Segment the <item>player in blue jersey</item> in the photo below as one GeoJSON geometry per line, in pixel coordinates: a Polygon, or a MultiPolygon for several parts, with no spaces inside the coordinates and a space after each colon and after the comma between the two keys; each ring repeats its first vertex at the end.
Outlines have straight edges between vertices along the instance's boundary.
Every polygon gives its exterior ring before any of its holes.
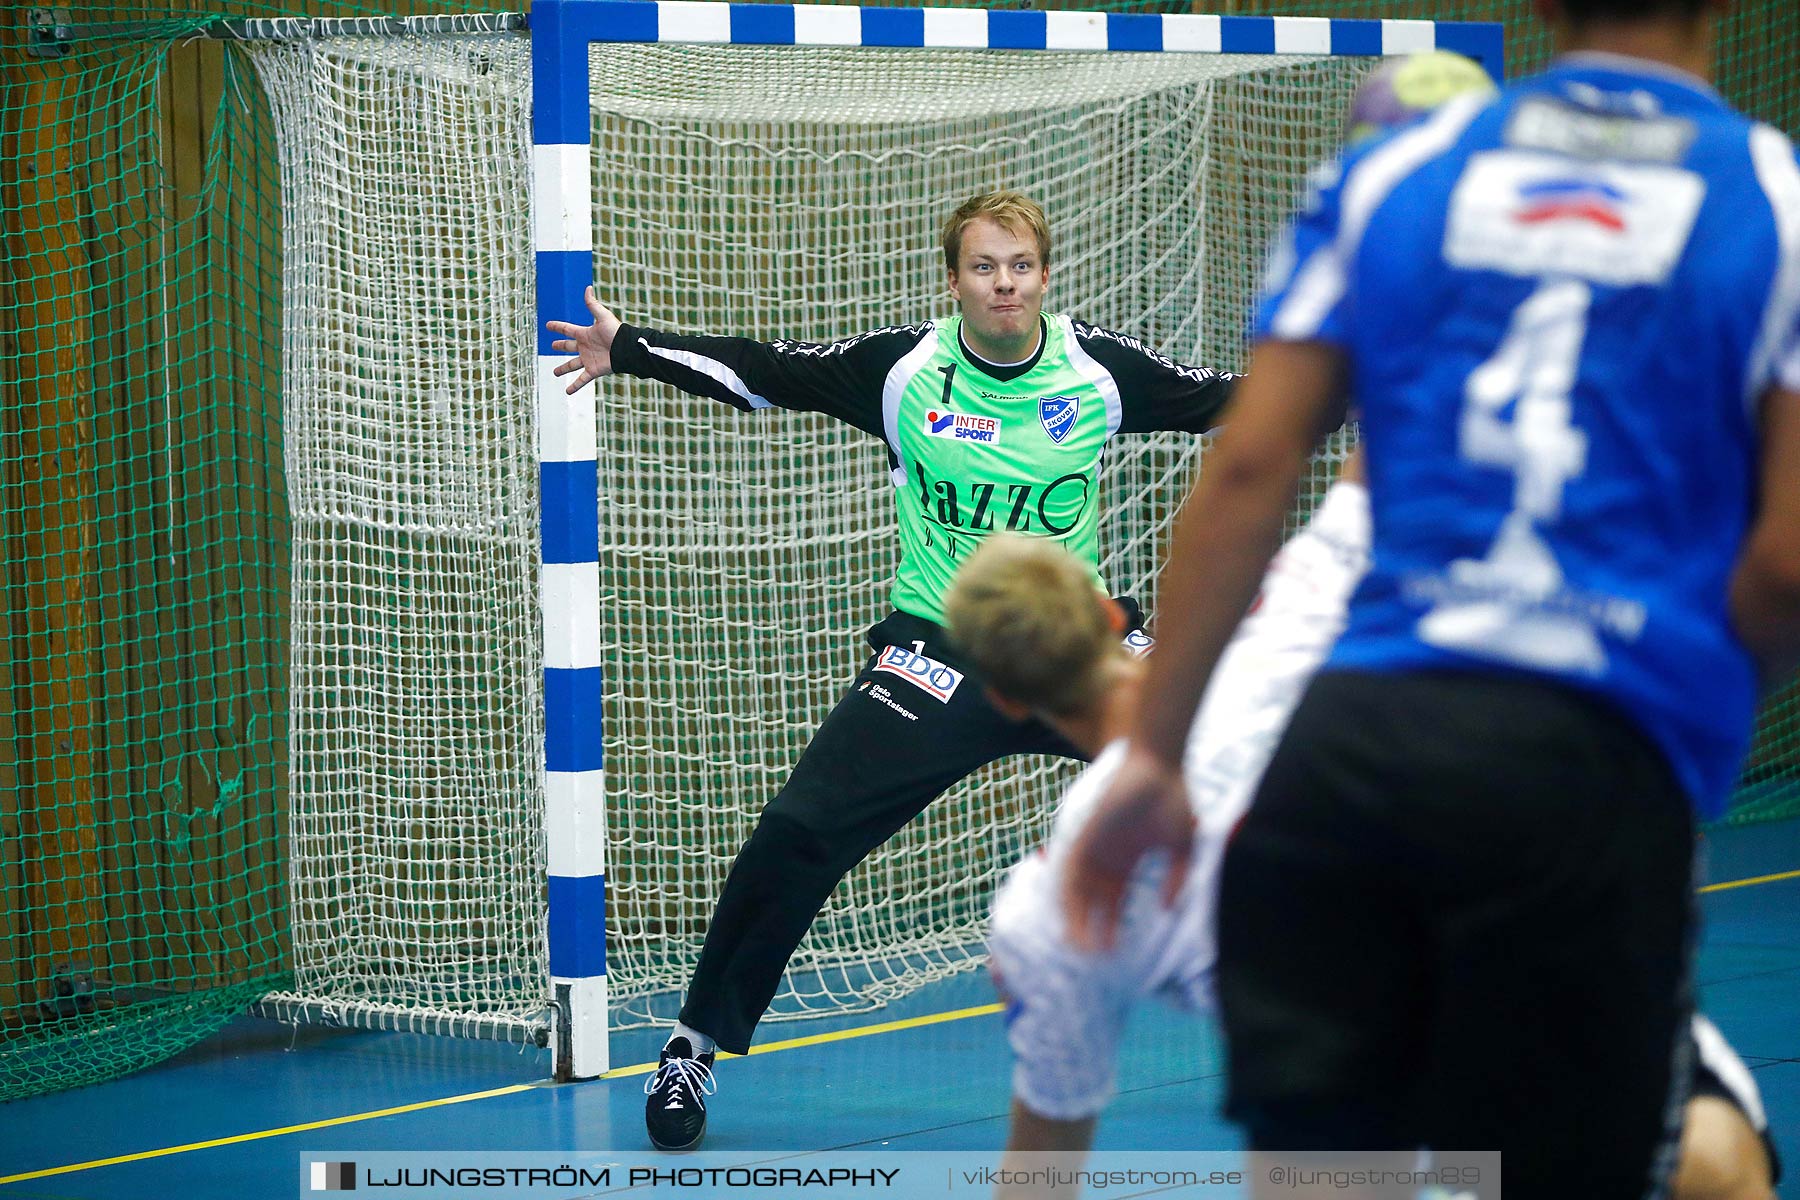
{"type": "Polygon", "coordinates": [[[1193,708],[1275,545],[1308,450],[1354,404],[1362,416],[1374,534],[1371,568],[1353,599],[1346,632],[1303,700],[1224,861],[1220,901],[1220,997],[1230,1053],[1228,1108],[1260,1151],[1497,1147],[1512,1195],[1639,1197],[1665,1181],[1685,1100],[1694,817],[1720,813],[1749,736],[1758,684],[1790,669],[1800,645],[1800,170],[1788,139],[1733,112],[1708,85],[1717,0],[1541,0],[1563,57],[1495,99],[1462,99],[1322,174],[1273,262],[1257,318],[1254,366],[1180,524],[1162,586],[1164,622],[1124,761],[1069,862],[1068,914],[1078,937],[1104,945],[1136,861],[1153,846],[1174,854],[1176,887],[1194,834],[1178,768],[1193,708]]]}
{"type": "MultiPolygon", "coordinates": [[[[1125,748],[1116,738],[1138,697],[1147,646],[1120,638],[1125,614],[1087,579],[1080,561],[1047,539],[1003,538],[986,542],[959,570],[945,603],[949,631],[981,676],[993,705],[1017,719],[1040,718],[1093,760],[1062,796],[1048,839],[1011,869],[994,898],[988,936],[990,975],[1006,1000],[1005,1033],[1014,1054],[1011,1116],[1004,1163],[1013,1183],[996,1194],[1011,1198],[1056,1194],[1034,1170],[1051,1164],[1073,1170],[1091,1144],[1098,1116],[1109,1100],[1127,1022],[1140,1002],[1153,999],[1188,1012],[1211,1010],[1214,1000],[1215,906],[1220,858],[1230,831],[1241,818],[1300,694],[1343,627],[1349,597],[1367,566],[1370,530],[1366,493],[1353,457],[1303,529],[1275,555],[1254,602],[1212,675],[1188,738],[1182,770],[1198,827],[1185,884],[1169,908],[1157,903],[1155,877],[1134,878],[1113,947],[1097,954],[1078,949],[1067,938],[1060,901],[1065,863],[1125,748]]],[[[1748,1068],[1708,1019],[1696,1012],[1691,1023],[1690,1082],[1673,1200],[1770,1200],[1780,1168],[1762,1099],[1748,1068]]]]}

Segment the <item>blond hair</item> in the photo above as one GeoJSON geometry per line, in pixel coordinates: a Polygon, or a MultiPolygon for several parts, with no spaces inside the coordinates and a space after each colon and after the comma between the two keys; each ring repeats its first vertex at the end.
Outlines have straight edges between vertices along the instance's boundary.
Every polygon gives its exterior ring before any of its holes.
{"type": "Polygon", "coordinates": [[[951,635],[989,685],[1006,698],[1056,716],[1074,715],[1092,704],[1106,685],[1104,666],[1113,655],[1124,655],[1103,594],[1095,585],[1091,571],[1079,560],[1050,539],[1002,533],[987,538],[958,571],[945,600],[946,623],[951,635]]]}
{"type": "Polygon", "coordinates": [[[1047,219],[1043,210],[1036,202],[1016,191],[1003,189],[980,193],[964,201],[945,219],[942,229],[942,245],[947,269],[953,274],[958,269],[962,239],[968,225],[980,218],[990,219],[1013,234],[1029,234],[1037,243],[1041,267],[1050,266],[1051,242],[1047,219]]]}

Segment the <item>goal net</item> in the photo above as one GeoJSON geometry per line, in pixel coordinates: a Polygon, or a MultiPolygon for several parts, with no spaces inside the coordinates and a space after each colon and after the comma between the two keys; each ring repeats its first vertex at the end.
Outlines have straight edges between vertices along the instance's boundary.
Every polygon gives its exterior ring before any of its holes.
{"type": "MultiPolygon", "coordinates": [[[[295,991],[282,1002],[432,1013],[541,1006],[541,855],[532,407],[529,73],[525,41],[504,37],[314,40],[253,48],[281,136],[286,240],[286,455],[294,516],[292,773],[295,991]]],[[[824,340],[950,311],[936,226],[958,199],[991,186],[1018,187],[1045,204],[1053,223],[1052,306],[1138,336],[1185,361],[1234,368],[1260,253],[1309,166],[1334,148],[1344,99],[1371,60],[1225,55],[597,44],[590,51],[594,268],[598,293],[628,320],[678,329],[824,340]]],[[[891,490],[879,443],[821,417],[774,412],[752,417],[639,380],[607,379],[600,395],[599,492],[608,811],[608,975],[616,1026],[672,1013],[734,854],[865,654],[860,632],[883,615],[897,551],[891,490]]],[[[977,962],[986,902],[1000,873],[1043,835],[1067,763],[1005,761],[953,790],[848,878],[794,958],[773,1018],[868,1008],[977,962]]],[[[1186,435],[1122,439],[1112,452],[1104,498],[1106,576],[1153,607],[1155,556],[1202,448],[1186,435]]]]}
{"type": "Polygon", "coordinates": [[[264,1000],[273,1015],[436,1032],[535,1037],[550,1004],[545,942],[542,638],[538,607],[538,499],[531,393],[534,378],[528,42],[516,34],[308,40],[250,43],[279,140],[284,238],[283,447],[292,520],[289,832],[293,985],[264,1000]]]}

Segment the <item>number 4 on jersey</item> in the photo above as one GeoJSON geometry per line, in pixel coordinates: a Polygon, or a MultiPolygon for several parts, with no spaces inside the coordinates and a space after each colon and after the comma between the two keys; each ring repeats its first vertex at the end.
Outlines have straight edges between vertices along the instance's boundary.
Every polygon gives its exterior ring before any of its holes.
{"type": "Polygon", "coordinates": [[[1508,330],[1494,354],[1468,377],[1459,432],[1460,455],[1468,462],[1512,470],[1515,480],[1513,504],[1484,559],[1457,559],[1450,566],[1448,591],[1418,623],[1418,636],[1429,644],[1533,667],[1597,674],[1606,668],[1606,655],[1593,622],[1571,607],[1558,611],[1555,600],[1564,589],[1564,574],[1537,528],[1560,517],[1564,486],[1586,470],[1587,436],[1572,424],[1571,400],[1592,297],[1589,285],[1577,279],[1546,279],[1515,311],[1508,330]],[[1510,423],[1501,415],[1510,401],[1515,407],[1510,423]]]}

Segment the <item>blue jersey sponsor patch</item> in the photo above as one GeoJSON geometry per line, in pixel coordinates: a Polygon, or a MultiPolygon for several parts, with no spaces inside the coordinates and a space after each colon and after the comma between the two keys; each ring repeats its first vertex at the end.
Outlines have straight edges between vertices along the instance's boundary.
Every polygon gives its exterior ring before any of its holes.
{"type": "Polygon", "coordinates": [[[1536,151],[1497,149],[1473,154],[1453,192],[1443,250],[1451,266],[1494,270],[1520,277],[1568,276],[1614,287],[1664,284],[1681,259],[1706,192],[1699,175],[1678,166],[1635,163],[1569,163],[1558,156],[1536,151]]]}

